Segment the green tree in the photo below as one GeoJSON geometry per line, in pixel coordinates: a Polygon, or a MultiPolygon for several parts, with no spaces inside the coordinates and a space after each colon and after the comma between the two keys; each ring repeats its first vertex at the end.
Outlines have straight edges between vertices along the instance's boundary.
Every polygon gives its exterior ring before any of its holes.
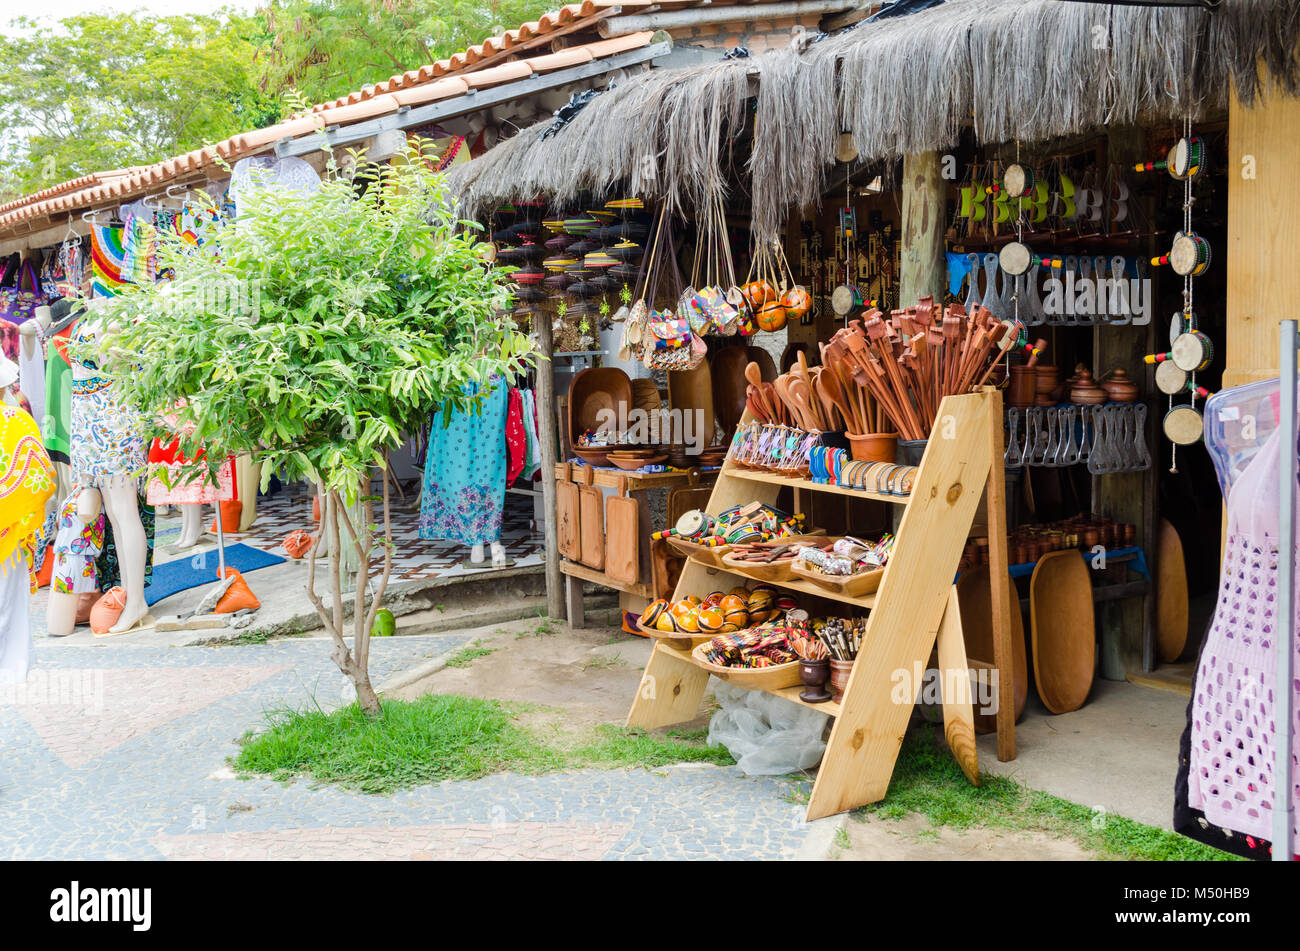
{"type": "Polygon", "coordinates": [[[194,252],[179,239],[164,241],[159,263],[177,274],[174,282],[131,288],[102,311],[108,332],[100,355],[132,370],[119,376],[121,396],[139,406],[159,436],[179,429],[187,456],[211,446],[210,467],[226,453],[248,453],[261,460],[264,482],[274,472],[315,483],[322,503],[321,531],[310,553],[307,592],[334,644],[332,658],[357,689],[358,701],[368,713],[380,712],[368,673],[369,638],[391,569],[388,455],[436,411],[476,410],[482,397],[470,395],[469,384],[488,382],[492,375],[522,370],[533,361],[529,341],[497,313],[509,302],[503,273],[485,265],[475,226],[459,229],[442,178],[413,153],[410,161],[363,173],[365,178],[331,175],[313,195],[264,188],[240,197],[239,215],[215,237],[215,253],[194,252]],[[316,560],[323,538],[332,556],[350,549],[359,563],[348,647],[340,571],[331,562],[329,604],[315,590],[316,560]],[[381,500],[384,527],[349,516],[349,507],[381,500]],[[383,550],[377,589],[367,611],[365,578],[383,550]],[[365,495],[376,469],[384,486],[380,500],[365,495]]]}
{"type": "Polygon", "coordinates": [[[428,0],[270,0],[260,12],[271,40],[259,63],[263,90],[274,91],[287,87],[296,88],[311,103],[327,101],[400,73],[438,60],[533,19],[557,5],[553,0],[448,0],[434,4],[428,0]]]}
{"type": "Polygon", "coordinates": [[[87,173],[152,162],[208,144],[247,129],[258,128],[278,118],[280,107],[276,96],[260,90],[254,68],[257,53],[269,44],[261,19],[227,12],[212,16],[154,16],[130,13],[112,15],[86,14],[54,22],[24,18],[11,21],[0,39],[0,122],[7,132],[0,140],[0,195],[9,199],[87,173]]]}

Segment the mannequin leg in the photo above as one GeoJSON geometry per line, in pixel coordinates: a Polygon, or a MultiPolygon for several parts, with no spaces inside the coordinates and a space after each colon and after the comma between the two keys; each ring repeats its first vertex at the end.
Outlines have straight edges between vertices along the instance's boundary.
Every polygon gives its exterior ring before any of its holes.
{"type": "Polygon", "coordinates": [[[102,489],[105,510],[112,525],[121,573],[122,585],[126,593],[126,605],[117,624],[110,628],[110,633],[120,633],[128,629],[149,612],[144,596],[144,579],[147,554],[147,538],[139,513],[136,488],[133,481],[123,478],[102,489]]]}
{"type": "Polygon", "coordinates": [[[483,543],[479,543],[472,546],[470,559],[473,564],[483,564],[485,560],[484,554],[484,547],[483,543]]]}
{"type": "Polygon", "coordinates": [[[241,518],[238,526],[223,526],[227,532],[247,532],[257,517],[257,493],[260,483],[260,464],[247,455],[236,456],[236,475],[239,498],[242,508],[241,518]]]}
{"type": "Polygon", "coordinates": [[[174,547],[179,550],[192,547],[197,544],[203,535],[202,511],[203,507],[201,503],[178,505],[182,520],[182,527],[180,536],[174,547]]]}
{"type": "MultiPolygon", "coordinates": [[[[80,595],[66,592],[58,592],[50,590],[46,615],[46,628],[49,635],[55,637],[63,637],[72,634],[75,628],[75,621],[80,595]]],[[[48,557],[55,557],[52,552],[48,557]]]]}
{"type": "Polygon", "coordinates": [[[496,567],[505,567],[507,563],[507,553],[499,538],[491,542],[491,548],[492,564],[496,567]]]}

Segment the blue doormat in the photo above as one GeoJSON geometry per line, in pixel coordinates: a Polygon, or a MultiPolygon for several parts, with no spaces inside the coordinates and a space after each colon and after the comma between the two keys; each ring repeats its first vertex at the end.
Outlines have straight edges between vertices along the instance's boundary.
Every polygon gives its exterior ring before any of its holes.
{"type": "MultiPolygon", "coordinates": [[[[152,582],[144,591],[147,604],[152,605],[179,592],[217,581],[218,551],[214,548],[153,567],[152,582]]],[[[265,552],[243,543],[226,546],[225,553],[227,566],[245,573],[284,562],[286,558],[265,552]]]]}

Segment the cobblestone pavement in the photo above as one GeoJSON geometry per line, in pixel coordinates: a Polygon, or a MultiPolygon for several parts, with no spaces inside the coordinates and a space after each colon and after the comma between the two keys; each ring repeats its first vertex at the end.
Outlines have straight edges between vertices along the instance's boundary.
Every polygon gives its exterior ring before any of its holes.
{"type": "MultiPolygon", "coordinates": [[[[810,834],[788,780],[744,777],[735,768],[693,767],[577,771],[541,776],[494,775],[477,781],[441,783],[373,797],[303,780],[288,784],[235,778],[226,762],[243,732],[259,727],[266,711],[287,706],[338,706],[347,691],[322,639],[297,639],[262,645],[172,648],[55,646],[43,638],[37,645],[38,667],[24,687],[0,692],[0,859],[228,859],[405,859],[790,858],[810,834]]],[[[372,642],[372,675],[376,684],[465,644],[467,637],[453,634],[391,638],[372,642]]]]}

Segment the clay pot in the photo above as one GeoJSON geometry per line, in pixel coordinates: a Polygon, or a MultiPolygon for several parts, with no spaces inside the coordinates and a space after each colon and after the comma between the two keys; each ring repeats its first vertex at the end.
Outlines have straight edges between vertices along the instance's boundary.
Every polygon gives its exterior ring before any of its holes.
{"type": "Polygon", "coordinates": [[[1105,390],[1110,401],[1122,403],[1132,402],[1137,399],[1139,391],[1138,385],[1128,377],[1127,372],[1120,367],[1108,373],[1101,383],[1101,387],[1105,390]]]}
{"type": "Polygon", "coordinates": [[[1037,368],[1020,365],[1015,365],[1010,368],[1010,381],[1007,398],[1007,405],[1016,408],[1027,408],[1035,405],[1037,368]]]}
{"type": "Polygon", "coordinates": [[[879,433],[855,434],[846,431],[845,435],[850,443],[850,451],[852,460],[893,463],[895,458],[898,439],[897,434],[883,434],[879,433]]]}
{"type": "Polygon", "coordinates": [[[800,699],[810,703],[820,703],[831,699],[832,694],[825,689],[824,685],[829,675],[829,659],[801,659],[799,671],[801,683],[805,684],[805,688],[800,694],[800,699]]]}
{"type": "Polygon", "coordinates": [[[853,667],[853,661],[843,661],[832,658],[828,661],[830,668],[830,689],[835,702],[841,702],[853,667]]]}
{"type": "Polygon", "coordinates": [[[1091,373],[1087,368],[1083,368],[1076,382],[1070,390],[1070,399],[1071,403],[1083,405],[1098,405],[1106,402],[1108,398],[1106,391],[1095,383],[1091,373]]]}

